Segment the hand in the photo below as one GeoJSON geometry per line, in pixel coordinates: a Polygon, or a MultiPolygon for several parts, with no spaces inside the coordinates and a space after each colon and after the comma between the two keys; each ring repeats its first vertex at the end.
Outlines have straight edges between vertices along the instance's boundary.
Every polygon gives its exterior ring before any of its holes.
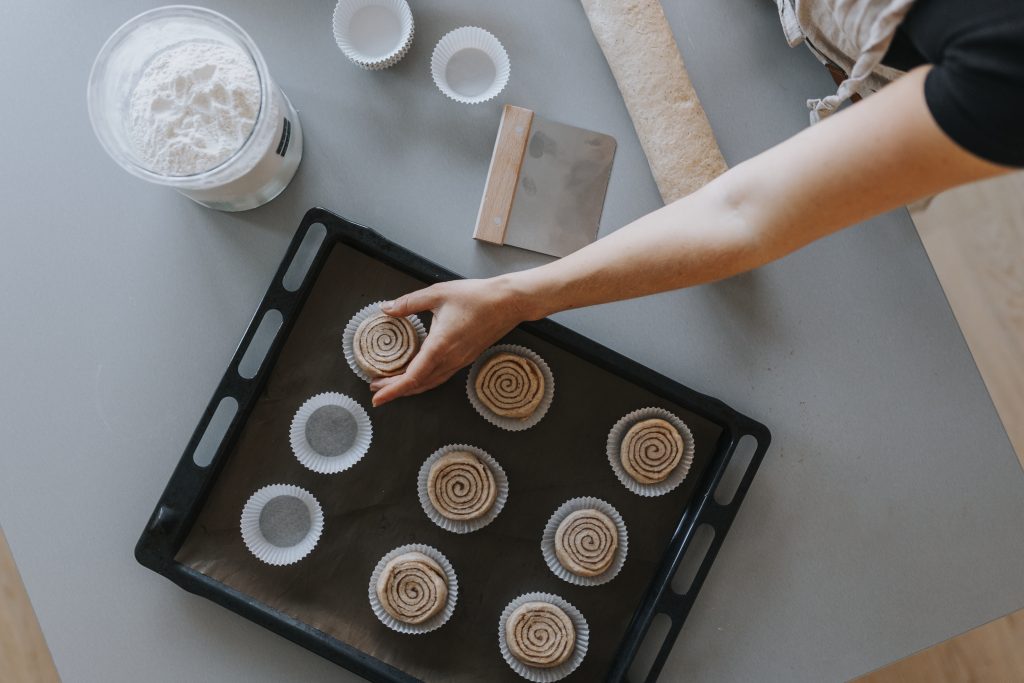
{"type": "Polygon", "coordinates": [[[401,375],[374,380],[370,385],[373,406],[378,407],[397,398],[421,393],[440,385],[460,369],[470,364],[487,348],[528,317],[523,310],[524,298],[518,295],[507,276],[483,280],[458,280],[436,284],[382,305],[382,310],[389,315],[397,317],[428,311],[434,313],[431,329],[418,353],[401,375]]]}

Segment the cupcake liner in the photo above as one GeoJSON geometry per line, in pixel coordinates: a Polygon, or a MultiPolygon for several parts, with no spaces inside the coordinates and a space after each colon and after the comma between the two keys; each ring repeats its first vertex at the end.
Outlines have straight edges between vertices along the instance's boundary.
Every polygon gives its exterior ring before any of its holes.
{"type": "Polygon", "coordinates": [[[322,474],[329,474],[341,472],[350,468],[363,458],[368,451],[372,440],[372,424],[368,415],[361,405],[349,396],[335,392],[327,392],[315,395],[302,404],[295,414],[291,423],[289,437],[291,448],[295,456],[302,465],[314,472],[322,474]],[[306,427],[310,419],[317,410],[327,406],[335,406],[347,412],[355,420],[355,434],[352,444],[344,452],[336,455],[318,453],[308,440],[306,427]]]}
{"type": "Polygon", "coordinates": [[[273,484],[261,488],[252,494],[244,506],[240,518],[240,529],[243,541],[251,553],[258,559],[270,565],[279,566],[294,564],[308,555],[317,544],[323,530],[324,516],[320,504],[311,493],[297,486],[286,484],[273,484]],[[310,526],[304,537],[295,544],[284,547],[272,544],[266,537],[261,522],[261,516],[266,505],[271,501],[281,497],[289,497],[297,499],[305,505],[309,513],[310,526]]]}
{"type": "Polygon", "coordinates": [[[382,70],[395,65],[406,55],[411,46],[415,31],[414,19],[408,3],[404,0],[339,0],[333,14],[333,32],[336,43],[347,58],[361,68],[369,70],[382,70]],[[401,36],[394,49],[384,55],[369,55],[361,52],[351,32],[351,22],[358,12],[370,7],[380,8],[394,15],[400,26],[401,36]]]}
{"type": "Polygon", "coordinates": [[[482,449],[464,444],[451,444],[438,449],[425,460],[419,471],[417,480],[418,498],[425,513],[431,521],[443,529],[458,534],[470,533],[488,525],[496,518],[503,508],[508,498],[508,482],[506,473],[500,465],[492,456],[482,449]],[[490,469],[495,481],[497,492],[495,503],[485,516],[471,520],[451,520],[440,514],[434,507],[429,497],[427,485],[430,469],[435,462],[444,455],[453,451],[464,451],[472,453],[482,460],[490,469]]]}
{"type": "Polygon", "coordinates": [[[422,634],[438,629],[450,619],[454,611],[458,595],[458,583],[454,568],[446,556],[433,547],[421,544],[408,544],[394,549],[383,556],[371,574],[368,591],[370,606],[377,618],[387,627],[398,632],[408,634],[422,634]],[[419,552],[431,558],[440,565],[448,579],[448,598],[444,609],[432,618],[420,624],[407,624],[391,616],[381,605],[376,592],[377,583],[387,563],[396,557],[409,552],[419,552]]]}
{"type": "MultiPolygon", "coordinates": [[[[356,362],[353,348],[355,332],[361,323],[369,317],[381,312],[380,306],[383,301],[379,301],[367,305],[358,311],[349,321],[344,330],[342,340],[343,353],[347,363],[352,371],[362,380],[369,383],[373,380],[356,362]]],[[[412,323],[421,344],[427,335],[427,330],[417,315],[410,315],[405,317],[412,323]]]]}
{"type": "Polygon", "coordinates": [[[468,26],[455,29],[443,36],[434,48],[431,59],[431,73],[435,84],[444,95],[457,102],[464,104],[474,104],[489,101],[498,95],[504,88],[509,80],[510,66],[508,55],[501,43],[494,35],[482,28],[468,26]],[[484,55],[477,55],[481,60],[489,59],[494,68],[494,77],[492,82],[480,92],[472,94],[458,91],[461,84],[449,82],[448,68],[453,59],[463,50],[478,50],[484,55]]]}
{"type": "Polygon", "coordinates": [[[631,492],[644,497],[654,497],[668,493],[680,485],[685,479],[693,462],[695,449],[693,435],[689,428],[679,417],[667,410],[654,407],[649,407],[634,411],[621,418],[612,428],[607,438],[607,454],[608,460],[617,478],[631,492]],[[678,465],[668,478],[656,484],[644,484],[633,479],[622,466],[620,452],[621,442],[629,428],[641,420],[660,418],[669,422],[678,430],[684,441],[684,452],[678,465]]]}
{"type": "Polygon", "coordinates": [[[498,634],[499,648],[503,657],[510,667],[520,676],[535,683],[551,683],[566,677],[579,667],[585,657],[589,642],[589,626],[581,612],[573,605],[559,596],[540,592],[523,594],[510,602],[503,611],[499,619],[499,630],[498,634]],[[564,663],[556,667],[548,668],[531,667],[519,661],[509,650],[505,638],[505,626],[513,611],[525,603],[534,601],[548,602],[559,607],[568,615],[576,630],[575,650],[572,656],[564,663]]]}
{"type": "Polygon", "coordinates": [[[511,344],[500,344],[486,349],[469,370],[466,389],[469,400],[478,413],[493,425],[508,431],[521,431],[531,428],[543,418],[552,403],[555,389],[555,381],[549,366],[537,353],[525,347],[511,344]],[[475,381],[483,364],[492,356],[501,352],[513,353],[528,358],[536,363],[542,373],[545,382],[544,395],[535,412],[526,419],[511,418],[498,415],[485,406],[476,395],[475,381]]]}
{"type": "Polygon", "coordinates": [[[619,573],[625,562],[628,550],[628,533],[623,519],[619,512],[608,502],[594,497],[581,497],[568,500],[553,513],[546,525],[542,536],[541,547],[542,554],[549,569],[559,578],[571,584],[582,586],[598,586],[609,582],[619,573]],[[610,517],[618,530],[618,545],[615,557],[610,567],[603,573],[594,577],[578,576],[567,569],[560,563],[555,550],[555,537],[559,524],[569,515],[582,509],[595,509],[610,517]]]}

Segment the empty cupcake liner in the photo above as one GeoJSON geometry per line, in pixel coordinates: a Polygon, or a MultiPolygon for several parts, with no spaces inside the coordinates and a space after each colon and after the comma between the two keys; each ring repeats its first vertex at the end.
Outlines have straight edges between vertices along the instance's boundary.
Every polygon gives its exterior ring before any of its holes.
{"type": "MultiPolygon", "coordinates": [[[[252,494],[244,506],[240,518],[240,528],[243,541],[251,553],[258,559],[270,565],[279,566],[294,564],[308,555],[317,544],[324,528],[324,516],[320,504],[311,493],[297,486],[286,484],[272,484],[261,488],[252,494]],[[269,521],[261,518],[268,503],[279,498],[290,498],[300,501],[309,513],[309,527],[301,539],[286,546],[276,545],[269,540],[264,530],[269,521]]],[[[286,515],[294,511],[284,511],[280,513],[286,515]]]]}
{"type": "Polygon", "coordinates": [[[467,380],[467,397],[478,413],[493,425],[508,431],[520,431],[528,429],[539,423],[547,412],[553,400],[555,388],[555,381],[549,366],[537,353],[523,346],[507,344],[499,344],[486,349],[470,368],[467,380]],[[535,362],[541,371],[545,384],[543,397],[535,412],[530,416],[524,419],[511,418],[498,415],[485,406],[478,397],[475,390],[475,381],[483,364],[494,355],[503,352],[510,353],[526,357],[535,362]]]}
{"type": "Polygon", "coordinates": [[[499,619],[498,640],[502,656],[516,674],[535,683],[552,683],[566,677],[579,667],[586,655],[589,643],[589,626],[581,612],[573,605],[559,596],[541,592],[523,594],[510,602],[503,611],[499,619]],[[513,611],[525,603],[535,601],[547,602],[559,607],[568,615],[575,628],[576,636],[574,653],[566,662],[556,667],[548,668],[531,667],[517,660],[507,646],[505,635],[506,624],[513,611]]]}
{"type": "Polygon", "coordinates": [[[404,0],[339,0],[333,13],[333,32],[336,43],[347,58],[361,68],[369,70],[382,70],[395,65],[406,55],[411,46],[415,32],[414,19],[408,3],[404,0]],[[352,25],[354,19],[363,11],[386,13],[398,24],[398,33],[395,37],[395,47],[385,54],[367,54],[360,49],[358,36],[353,33],[360,28],[352,25]]]}
{"type": "Polygon", "coordinates": [[[368,591],[369,602],[374,613],[383,624],[394,631],[407,634],[422,634],[438,629],[449,620],[454,612],[458,595],[458,583],[454,568],[445,555],[433,547],[421,544],[408,544],[394,549],[382,557],[371,574],[368,591]],[[392,559],[408,552],[419,552],[431,558],[440,565],[448,580],[448,598],[444,609],[432,618],[420,624],[407,624],[391,616],[380,603],[376,590],[377,583],[385,567],[392,559]]]}
{"type": "Polygon", "coordinates": [[[582,586],[598,586],[609,582],[619,573],[625,562],[628,550],[628,533],[623,519],[618,511],[606,501],[592,497],[582,497],[569,500],[559,507],[548,520],[542,535],[541,550],[545,561],[550,570],[559,578],[571,584],[582,586]],[[611,518],[618,532],[618,544],[614,560],[607,570],[601,574],[593,577],[579,576],[568,570],[560,563],[555,550],[555,539],[557,530],[562,521],[571,514],[584,509],[596,509],[611,518]]]}
{"type": "Polygon", "coordinates": [[[291,448],[298,461],[308,469],[321,474],[329,474],[341,472],[350,468],[363,458],[368,451],[372,440],[372,424],[369,416],[363,407],[349,396],[336,392],[327,392],[315,395],[302,404],[292,419],[289,436],[291,448]],[[346,428],[354,430],[349,444],[344,442],[349,440],[345,437],[341,446],[347,446],[343,451],[333,454],[318,451],[317,436],[310,443],[310,435],[307,429],[318,410],[326,407],[336,407],[351,417],[352,423],[346,428]]]}
{"type": "Polygon", "coordinates": [[[607,454],[608,460],[617,478],[627,489],[640,496],[653,497],[668,493],[680,485],[685,479],[693,462],[695,449],[693,435],[689,428],[679,417],[667,410],[654,407],[649,407],[634,411],[621,418],[612,428],[607,438],[607,454]],[[644,484],[633,479],[622,466],[620,451],[621,443],[628,429],[638,422],[654,418],[661,418],[671,423],[679,432],[684,442],[684,452],[678,465],[668,478],[656,484],[644,484]]]}
{"type": "Polygon", "coordinates": [[[503,90],[509,80],[510,66],[508,55],[500,41],[491,33],[481,28],[468,26],[454,29],[441,38],[433,50],[431,61],[431,73],[435,84],[444,95],[457,102],[464,104],[473,104],[485,102],[494,98],[503,90]],[[493,65],[493,79],[484,87],[479,87],[480,80],[483,76],[475,65],[464,61],[470,57],[477,58],[487,68],[487,76],[493,65]],[[461,74],[449,74],[449,67],[453,64],[460,68],[461,74]],[[468,82],[460,83],[464,78],[467,82],[475,77],[477,82],[470,91],[468,82]]]}
{"type": "Polygon", "coordinates": [[[418,497],[425,514],[438,526],[453,533],[462,534],[473,532],[490,524],[502,510],[508,498],[509,485],[506,473],[497,461],[485,451],[477,447],[464,444],[451,444],[438,449],[425,460],[419,471],[417,481],[418,497]],[[444,455],[453,451],[464,451],[472,453],[488,466],[494,478],[497,489],[497,494],[492,508],[482,517],[471,520],[451,520],[440,514],[433,505],[428,495],[428,479],[430,470],[434,463],[444,455]]]}
{"type": "MultiPolygon", "coordinates": [[[[380,306],[384,301],[379,301],[367,305],[361,309],[349,320],[343,332],[342,342],[343,352],[347,363],[352,371],[365,382],[369,383],[373,380],[356,362],[353,348],[355,332],[361,323],[368,318],[381,312],[380,306]]],[[[426,328],[417,315],[410,315],[405,317],[412,323],[421,344],[426,337],[427,333],[426,328]]]]}

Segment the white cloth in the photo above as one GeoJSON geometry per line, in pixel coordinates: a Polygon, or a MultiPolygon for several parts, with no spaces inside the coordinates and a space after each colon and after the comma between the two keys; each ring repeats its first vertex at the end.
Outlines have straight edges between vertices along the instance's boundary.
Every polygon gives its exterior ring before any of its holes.
{"type": "Polygon", "coordinates": [[[913,0],[776,0],[784,32],[791,47],[804,42],[823,63],[833,63],[848,75],[833,95],[807,100],[812,124],[832,113],[854,94],[866,97],[901,75],[901,71],[884,66],[881,61],[889,47],[897,29],[911,7],[913,0]]]}

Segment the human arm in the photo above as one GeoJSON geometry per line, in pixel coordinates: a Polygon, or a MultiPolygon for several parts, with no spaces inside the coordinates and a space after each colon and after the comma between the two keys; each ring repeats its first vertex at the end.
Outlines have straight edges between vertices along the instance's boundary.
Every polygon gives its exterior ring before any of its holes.
{"type": "Polygon", "coordinates": [[[404,374],[372,383],[374,406],[435,387],[522,321],[538,319],[559,311],[640,296],[722,279],[761,266],[842,228],[954,186],[1004,173],[1010,169],[987,162],[958,147],[936,124],[924,99],[924,81],[929,67],[914,70],[876,94],[735,167],[696,192],[643,217],[563,259],[533,269],[487,279],[441,283],[400,298],[384,311],[395,316],[430,310],[435,315],[430,335],[404,374]]]}

